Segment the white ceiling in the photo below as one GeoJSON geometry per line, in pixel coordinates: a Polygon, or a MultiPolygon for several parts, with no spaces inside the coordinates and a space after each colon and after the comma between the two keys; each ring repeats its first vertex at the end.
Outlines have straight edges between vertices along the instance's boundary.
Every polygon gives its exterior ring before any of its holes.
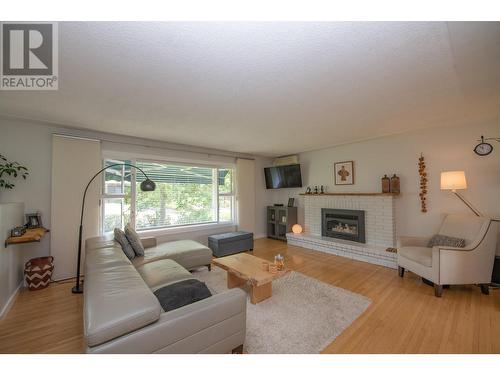
{"type": "Polygon", "coordinates": [[[55,92],[0,92],[0,113],[47,121],[74,127],[97,130],[172,142],[268,156],[283,155],[426,127],[471,123],[500,115],[500,23],[411,23],[165,23],[71,23],[59,23],[59,90],[55,92]]]}

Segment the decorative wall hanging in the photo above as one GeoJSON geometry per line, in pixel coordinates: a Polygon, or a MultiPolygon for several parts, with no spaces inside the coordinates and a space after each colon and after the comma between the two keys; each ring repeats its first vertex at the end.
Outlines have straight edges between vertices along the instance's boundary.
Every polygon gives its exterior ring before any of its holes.
{"type": "Polygon", "coordinates": [[[354,170],[353,161],[346,161],[344,162],[338,162],[334,163],[334,181],[335,185],[354,185],[354,170]]]}
{"type": "Polygon", "coordinates": [[[426,197],[427,193],[427,176],[425,160],[424,159],[423,154],[421,154],[418,164],[418,170],[420,178],[420,193],[419,193],[421,204],[421,212],[426,213],[427,211],[426,197]]]}

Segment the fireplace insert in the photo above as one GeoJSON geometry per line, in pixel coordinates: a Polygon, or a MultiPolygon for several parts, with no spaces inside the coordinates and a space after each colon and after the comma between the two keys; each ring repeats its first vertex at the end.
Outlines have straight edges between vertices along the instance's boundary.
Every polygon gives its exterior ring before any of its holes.
{"type": "Polygon", "coordinates": [[[365,212],[360,210],[331,209],[323,208],[321,209],[322,219],[322,236],[338,238],[363,243],[365,243],[365,212]]]}

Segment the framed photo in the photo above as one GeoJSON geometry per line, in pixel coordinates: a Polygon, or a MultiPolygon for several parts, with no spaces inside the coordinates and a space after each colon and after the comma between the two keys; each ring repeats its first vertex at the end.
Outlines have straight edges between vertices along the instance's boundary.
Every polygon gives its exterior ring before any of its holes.
{"type": "Polygon", "coordinates": [[[32,213],[30,214],[26,214],[26,220],[27,222],[26,227],[31,229],[36,228],[42,227],[42,223],[41,216],[39,213],[32,213]]]}
{"type": "Polygon", "coordinates": [[[294,198],[289,198],[288,203],[288,207],[293,207],[294,205],[294,198]]]}
{"type": "Polygon", "coordinates": [[[334,181],[335,185],[354,185],[354,161],[345,161],[343,162],[338,162],[334,163],[334,181]]]}

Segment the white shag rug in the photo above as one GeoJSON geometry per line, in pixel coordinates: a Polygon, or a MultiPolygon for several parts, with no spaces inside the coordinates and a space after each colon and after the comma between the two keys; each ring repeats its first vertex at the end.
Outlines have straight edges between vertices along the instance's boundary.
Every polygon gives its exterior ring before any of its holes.
{"type": "MultiPolygon", "coordinates": [[[[256,305],[252,304],[247,299],[247,330],[244,351],[251,354],[316,354],[326,347],[371,305],[371,300],[361,295],[319,281],[294,271],[274,281],[272,297],[256,305]]],[[[226,281],[226,271],[214,266],[210,272],[205,268],[194,271],[193,275],[205,283],[214,295],[227,290],[226,281]]]]}

